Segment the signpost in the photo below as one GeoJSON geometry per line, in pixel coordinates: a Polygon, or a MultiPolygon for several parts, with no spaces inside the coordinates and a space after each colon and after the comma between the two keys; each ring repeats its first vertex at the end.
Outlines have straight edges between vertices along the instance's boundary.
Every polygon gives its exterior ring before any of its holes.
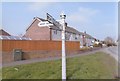
{"type": "Polygon", "coordinates": [[[62,27],[63,31],[62,29],[62,80],[65,81],[66,81],[66,59],[65,46],[65,25],[66,27],[65,22],[66,15],[63,13],[60,15],[62,22],[63,29],[62,27]]]}
{"type": "Polygon", "coordinates": [[[49,22],[55,25],[56,26],[61,28],[61,24],[57,21],[49,14],[47,12],[46,16],[47,14],[47,18],[48,22],[49,22]]]}
{"type": "Polygon", "coordinates": [[[57,26],[57,27],[62,28],[62,81],[66,81],[66,58],[65,45],[65,28],[66,26],[65,21],[66,15],[63,13],[60,15],[62,24],[61,24],[54,19],[51,15],[47,13],[47,20],[51,23],[57,26]],[[61,26],[62,26],[63,27],[61,27],[61,26]]]}

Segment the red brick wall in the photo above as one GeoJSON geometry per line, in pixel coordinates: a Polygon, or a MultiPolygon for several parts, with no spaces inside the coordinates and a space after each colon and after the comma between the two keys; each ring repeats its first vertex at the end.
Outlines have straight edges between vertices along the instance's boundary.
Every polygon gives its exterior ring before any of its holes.
{"type": "Polygon", "coordinates": [[[14,60],[13,56],[13,52],[2,52],[2,56],[1,54],[2,58],[1,61],[2,59],[2,63],[4,63],[13,62],[14,60]]]}
{"type": "MultiPolygon", "coordinates": [[[[49,41],[33,40],[3,40],[2,43],[2,49],[0,49],[1,52],[2,50],[2,59],[3,63],[12,62],[14,61],[13,56],[13,49],[17,48],[22,49],[23,53],[23,59],[28,59],[41,58],[56,57],[60,57],[61,55],[61,48],[62,46],[61,41],[49,41]]],[[[66,50],[67,54],[75,54],[75,52],[79,51],[80,42],[73,42],[67,41],[66,44],[66,50]]]]}
{"type": "MultiPolygon", "coordinates": [[[[21,55],[24,55],[22,56],[23,60],[36,59],[36,58],[43,59],[43,58],[46,59],[44,58],[55,57],[61,57],[62,53],[61,49],[60,51],[35,51],[25,52],[21,55]]],[[[2,52],[2,57],[0,61],[4,64],[5,63],[14,62],[13,53],[14,52],[2,52]]],[[[79,53],[79,51],[66,51],[66,55],[70,55],[74,54],[74,55],[79,53]]]]}
{"type": "Polygon", "coordinates": [[[26,32],[25,35],[27,37],[29,37],[33,40],[50,40],[50,29],[47,27],[39,27],[38,24],[40,21],[36,19],[26,32]]]}
{"type": "MultiPolygon", "coordinates": [[[[45,41],[39,40],[2,40],[2,50],[0,51],[6,52],[10,52],[14,50],[12,49],[18,49],[16,48],[21,49],[24,51],[29,51],[44,50],[61,50],[61,46],[62,47],[61,41],[51,41],[47,40],[49,41],[45,40],[47,41],[43,40],[45,41]]],[[[66,44],[66,50],[79,50],[80,44],[80,43],[76,41],[77,42],[71,41],[67,41],[66,44]]]]}

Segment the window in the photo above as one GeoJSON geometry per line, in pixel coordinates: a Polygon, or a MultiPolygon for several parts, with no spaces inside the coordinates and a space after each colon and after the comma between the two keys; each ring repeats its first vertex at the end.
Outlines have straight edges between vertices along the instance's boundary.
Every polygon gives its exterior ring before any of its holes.
{"type": "Polygon", "coordinates": [[[3,39],[1,35],[0,38],[1,39],[3,39]]]}
{"type": "Polygon", "coordinates": [[[74,38],[77,40],[77,37],[74,38]]]}
{"type": "Polygon", "coordinates": [[[77,40],[78,39],[78,35],[75,34],[75,40],[77,40]]]}
{"type": "Polygon", "coordinates": [[[57,30],[54,30],[54,34],[57,34],[57,30]]]}
{"type": "Polygon", "coordinates": [[[68,34],[68,32],[65,32],[65,34],[68,34]]]}

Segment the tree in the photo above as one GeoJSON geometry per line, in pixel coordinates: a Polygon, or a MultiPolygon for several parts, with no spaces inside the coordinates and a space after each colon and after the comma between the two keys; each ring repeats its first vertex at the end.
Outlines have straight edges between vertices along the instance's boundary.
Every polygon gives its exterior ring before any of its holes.
{"type": "Polygon", "coordinates": [[[115,43],[113,39],[114,38],[108,37],[107,36],[104,40],[105,44],[107,44],[107,46],[111,46],[115,43]]]}

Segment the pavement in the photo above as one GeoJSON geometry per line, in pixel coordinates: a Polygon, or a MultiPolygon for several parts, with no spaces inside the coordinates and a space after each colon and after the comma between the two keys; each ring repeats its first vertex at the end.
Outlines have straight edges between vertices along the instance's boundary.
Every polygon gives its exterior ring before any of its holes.
{"type": "MultiPolygon", "coordinates": [[[[80,54],[74,54],[76,55],[72,54],[66,57],[69,58],[76,57],[90,54],[94,54],[95,52],[102,51],[107,53],[114,57],[117,61],[118,60],[118,56],[117,53],[118,55],[117,49],[119,48],[115,47],[110,47],[106,48],[105,47],[101,48],[94,48],[94,49],[82,52],[78,53],[80,54]]],[[[17,61],[9,63],[2,64],[2,67],[14,66],[24,64],[28,64],[32,63],[41,62],[53,60],[58,60],[62,58],[60,57],[48,57],[50,58],[46,58],[42,59],[40,58],[27,60],[17,61]]]]}

